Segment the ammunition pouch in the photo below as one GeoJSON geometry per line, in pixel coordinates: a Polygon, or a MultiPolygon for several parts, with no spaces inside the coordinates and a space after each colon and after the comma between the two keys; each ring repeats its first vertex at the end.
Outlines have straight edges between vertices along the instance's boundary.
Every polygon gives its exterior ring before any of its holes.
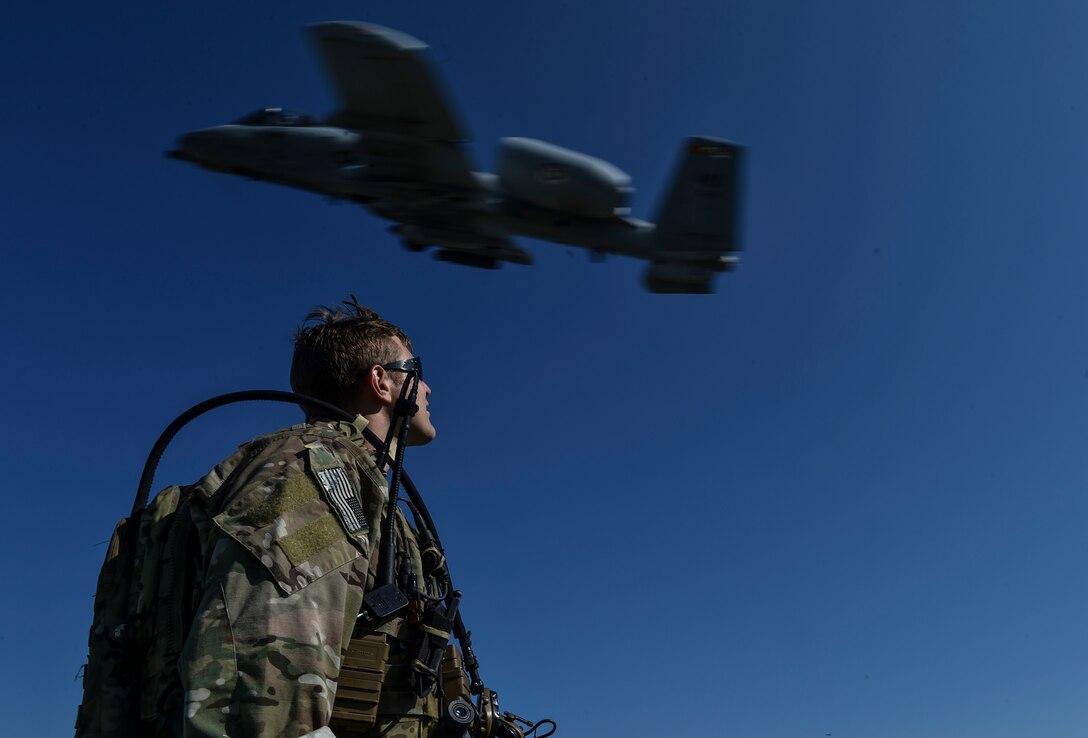
{"type": "Polygon", "coordinates": [[[461,652],[454,644],[448,644],[445,649],[441,665],[441,677],[443,694],[444,698],[443,703],[444,708],[455,700],[471,701],[470,685],[463,664],[461,652]]]}
{"type": "Polygon", "coordinates": [[[377,633],[351,639],[341,667],[332,715],[334,721],[354,731],[363,732],[376,724],[389,655],[389,647],[386,633],[377,633]]]}
{"type": "MultiPolygon", "coordinates": [[[[436,695],[421,699],[410,685],[413,672],[411,650],[408,642],[390,633],[379,632],[352,636],[341,667],[337,690],[333,705],[330,726],[336,735],[347,737],[369,735],[375,725],[399,718],[413,718],[433,723],[440,717],[440,708],[436,695]]],[[[396,633],[405,632],[404,621],[394,621],[384,627],[396,633]]]]}
{"type": "Polygon", "coordinates": [[[470,738],[477,718],[477,712],[471,701],[470,689],[467,675],[464,669],[460,651],[454,644],[447,644],[441,662],[440,676],[443,696],[441,715],[436,733],[435,738],[470,738]]]}

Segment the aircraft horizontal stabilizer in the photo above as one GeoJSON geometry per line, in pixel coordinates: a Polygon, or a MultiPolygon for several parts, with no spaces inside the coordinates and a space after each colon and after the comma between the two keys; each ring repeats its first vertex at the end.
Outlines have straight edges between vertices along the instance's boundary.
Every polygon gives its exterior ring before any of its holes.
{"type": "Polygon", "coordinates": [[[644,283],[649,291],[657,293],[678,294],[709,294],[714,292],[713,281],[717,274],[730,270],[738,263],[735,257],[722,256],[715,260],[707,262],[654,262],[645,272],[644,283]]]}

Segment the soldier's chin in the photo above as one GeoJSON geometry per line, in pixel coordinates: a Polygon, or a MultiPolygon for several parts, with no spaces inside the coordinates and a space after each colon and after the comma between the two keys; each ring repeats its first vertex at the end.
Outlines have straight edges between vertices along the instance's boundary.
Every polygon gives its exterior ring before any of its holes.
{"type": "Polygon", "coordinates": [[[409,430],[409,435],[407,445],[412,446],[418,446],[425,445],[433,441],[436,435],[436,429],[429,423],[426,424],[412,425],[409,430]]]}

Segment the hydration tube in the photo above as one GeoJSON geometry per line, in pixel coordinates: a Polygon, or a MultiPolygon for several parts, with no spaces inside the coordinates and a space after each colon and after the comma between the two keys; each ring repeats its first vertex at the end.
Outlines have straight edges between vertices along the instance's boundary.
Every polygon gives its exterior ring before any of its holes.
{"type": "Polygon", "coordinates": [[[195,405],[177,417],[160,435],[150,453],[144,467],[130,516],[138,516],[146,506],[157,467],[166,448],[175,435],[188,423],[206,412],[224,405],[245,401],[275,401],[303,405],[321,410],[340,420],[353,421],[355,416],[330,403],[308,396],[280,390],[247,390],[217,396],[195,405]]]}

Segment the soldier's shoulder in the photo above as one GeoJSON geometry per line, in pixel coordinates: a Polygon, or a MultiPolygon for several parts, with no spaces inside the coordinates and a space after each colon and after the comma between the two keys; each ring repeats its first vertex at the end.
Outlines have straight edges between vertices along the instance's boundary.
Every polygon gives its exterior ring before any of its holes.
{"type": "Polygon", "coordinates": [[[262,485],[268,478],[287,471],[300,468],[306,444],[305,438],[306,426],[300,424],[269,433],[244,443],[233,453],[215,466],[193,486],[198,498],[202,499],[213,515],[251,487],[262,485]]]}
{"type": "Polygon", "coordinates": [[[346,468],[351,479],[367,486],[383,486],[384,480],[375,463],[373,454],[361,444],[360,439],[348,433],[338,423],[308,423],[287,427],[256,438],[244,444],[230,457],[219,464],[196,485],[213,515],[239,499],[252,499],[251,490],[273,486],[284,480],[307,475],[319,475],[332,468],[346,468]]]}
{"type": "Polygon", "coordinates": [[[296,449],[302,446],[311,446],[320,441],[342,449],[356,449],[361,447],[361,437],[347,422],[330,422],[320,421],[318,422],[297,424],[266,434],[246,443],[242,447],[257,447],[269,449],[296,449]]]}
{"type": "Polygon", "coordinates": [[[307,449],[318,448],[328,448],[341,455],[351,451],[351,444],[345,436],[334,428],[318,424],[299,424],[272,432],[254,439],[240,447],[247,462],[251,464],[258,461],[267,466],[271,462],[275,465],[282,466],[289,464],[291,459],[299,459],[307,453],[307,449]]]}
{"type": "Polygon", "coordinates": [[[347,563],[368,554],[369,510],[364,510],[355,492],[361,479],[351,463],[341,457],[340,440],[343,436],[310,425],[288,428],[251,441],[249,457],[226,482],[212,509],[214,525],[249,551],[270,573],[274,582],[285,594],[289,594],[347,563]]]}

